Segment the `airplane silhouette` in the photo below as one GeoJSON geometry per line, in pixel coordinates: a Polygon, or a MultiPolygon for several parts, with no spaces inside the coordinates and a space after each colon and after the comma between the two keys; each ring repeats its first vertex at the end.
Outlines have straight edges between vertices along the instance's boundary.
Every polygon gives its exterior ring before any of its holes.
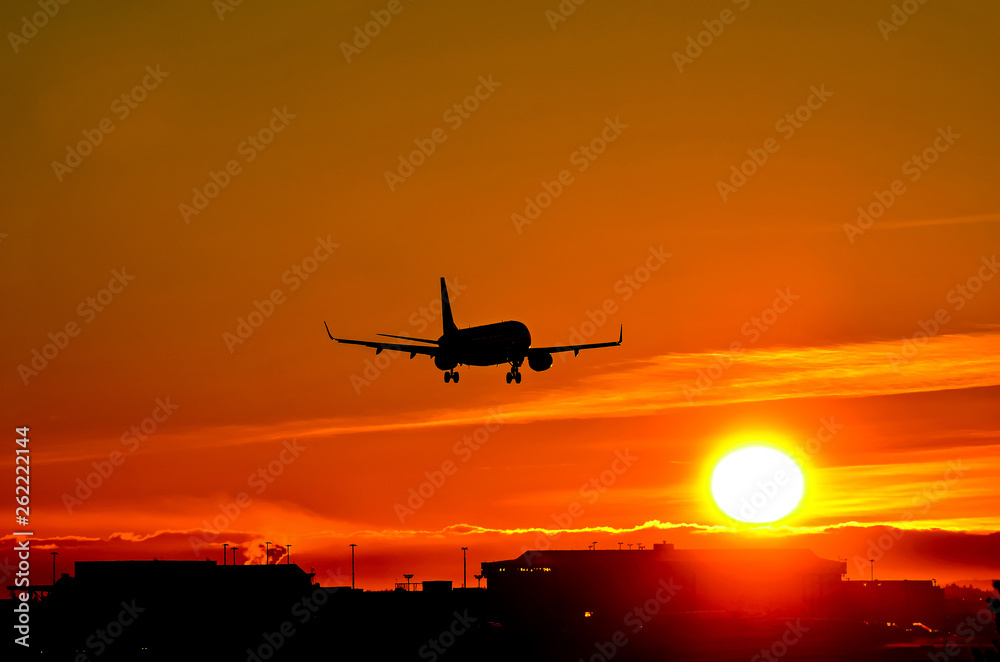
{"type": "Polygon", "coordinates": [[[459,374],[455,369],[458,365],[487,366],[509,363],[511,368],[506,375],[506,383],[521,383],[520,367],[526,359],[530,368],[535,371],[545,371],[553,365],[552,353],[573,351],[575,357],[582,349],[589,349],[616,346],[622,344],[622,328],[617,342],[532,348],[529,331],[522,322],[508,321],[462,329],[457,328],[453,320],[445,279],[441,277],[441,294],[443,334],[439,339],[435,340],[385,334],[377,335],[422,343],[418,345],[373,341],[364,341],[335,338],[324,321],[329,338],[338,342],[376,348],[376,355],[385,350],[408,352],[412,360],[418,353],[432,357],[437,368],[444,371],[445,382],[459,382],[459,374]]]}

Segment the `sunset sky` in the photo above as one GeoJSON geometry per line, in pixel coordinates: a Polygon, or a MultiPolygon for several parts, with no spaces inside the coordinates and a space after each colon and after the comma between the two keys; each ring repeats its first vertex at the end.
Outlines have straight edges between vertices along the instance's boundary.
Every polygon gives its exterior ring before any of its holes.
{"type": "MultiPolygon", "coordinates": [[[[1000,576],[1000,214],[996,158],[1000,150],[1000,6],[991,2],[907,4],[909,15],[888,2],[540,2],[188,2],[114,6],[69,2],[35,28],[38,3],[18,0],[0,8],[8,50],[0,59],[4,90],[0,260],[5,305],[2,395],[5,426],[31,428],[31,518],[37,583],[49,579],[48,551],[59,550],[60,572],[87,559],[221,558],[222,543],[239,546],[238,563],[262,562],[265,540],[327,584],[350,583],[350,543],[357,543],[357,585],[385,589],[404,574],[462,582],[461,547],[468,547],[469,582],[481,562],[512,558],[529,548],[672,542],[682,548],[785,545],[848,561],[848,577],[867,577],[872,556],[878,577],[980,581],[1000,576]],[[437,339],[441,332],[438,278],[447,277],[459,327],[513,319],[527,324],[536,345],[611,341],[623,326],[623,346],[584,352],[507,386],[503,367],[461,368],[461,384],[446,384],[429,359],[331,343],[322,322],[341,338],[375,339],[376,332],[437,339]],[[779,445],[797,458],[807,480],[804,500],[789,518],[752,528],[720,513],[708,492],[711,469],[727,450],[750,440],[779,445]]],[[[6,534],[1,574],[10,577],[13,539],[6,534]]],[[[13,444],[2,462],[13,474],[13,444]]]]}

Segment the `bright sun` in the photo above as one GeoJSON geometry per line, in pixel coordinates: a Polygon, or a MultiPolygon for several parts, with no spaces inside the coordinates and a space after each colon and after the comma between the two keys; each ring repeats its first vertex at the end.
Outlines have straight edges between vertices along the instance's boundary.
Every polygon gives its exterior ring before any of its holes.
{"type": "Polygon", "coordinates": [[[746,445],[730,452],[717,463],[712,476],[711,487],[713,497],[720,508],[729,516],[742,522],[761,523],[773,522],[787,516],[800,502],[804,489],[804,479],[802,471],[792,458],[775,448],[762,445],[746,445]]]}

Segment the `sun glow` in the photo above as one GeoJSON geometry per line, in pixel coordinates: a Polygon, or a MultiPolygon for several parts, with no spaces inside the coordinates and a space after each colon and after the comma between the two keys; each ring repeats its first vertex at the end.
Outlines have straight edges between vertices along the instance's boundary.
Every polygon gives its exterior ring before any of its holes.
{"type": "Polygon", "coordinates": [[[728,453],[716,464],[711,481],[712,496],[721,510],[733,519],[751,523],[767,523],[776,521],[790,514],[800,502],[804,492],[804,479],[802,471],[792,458],[780,450],[771,446],[753,444],[740,447],[728,453]]]}

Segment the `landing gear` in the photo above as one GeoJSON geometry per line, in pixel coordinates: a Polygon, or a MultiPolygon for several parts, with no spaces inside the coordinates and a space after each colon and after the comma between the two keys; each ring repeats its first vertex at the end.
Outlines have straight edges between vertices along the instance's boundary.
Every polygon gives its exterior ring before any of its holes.
{"type": "Polygon", "coordinates": [[[521,382],[521,374],[519,370],[520,365],[524,362],[522,361],[517,362],[511,362],[511,369],[506,375],[506,380],[509,385],[512,381],[518,384],[522,383],[521,382]]]}
{"type": "Polygon", "coordinates": [[[446,371],[444,374],[444,380],[446,384],[450,381],[453,381],[458,384],[459,378],[459,373],[456,371],[446,371]]]}

